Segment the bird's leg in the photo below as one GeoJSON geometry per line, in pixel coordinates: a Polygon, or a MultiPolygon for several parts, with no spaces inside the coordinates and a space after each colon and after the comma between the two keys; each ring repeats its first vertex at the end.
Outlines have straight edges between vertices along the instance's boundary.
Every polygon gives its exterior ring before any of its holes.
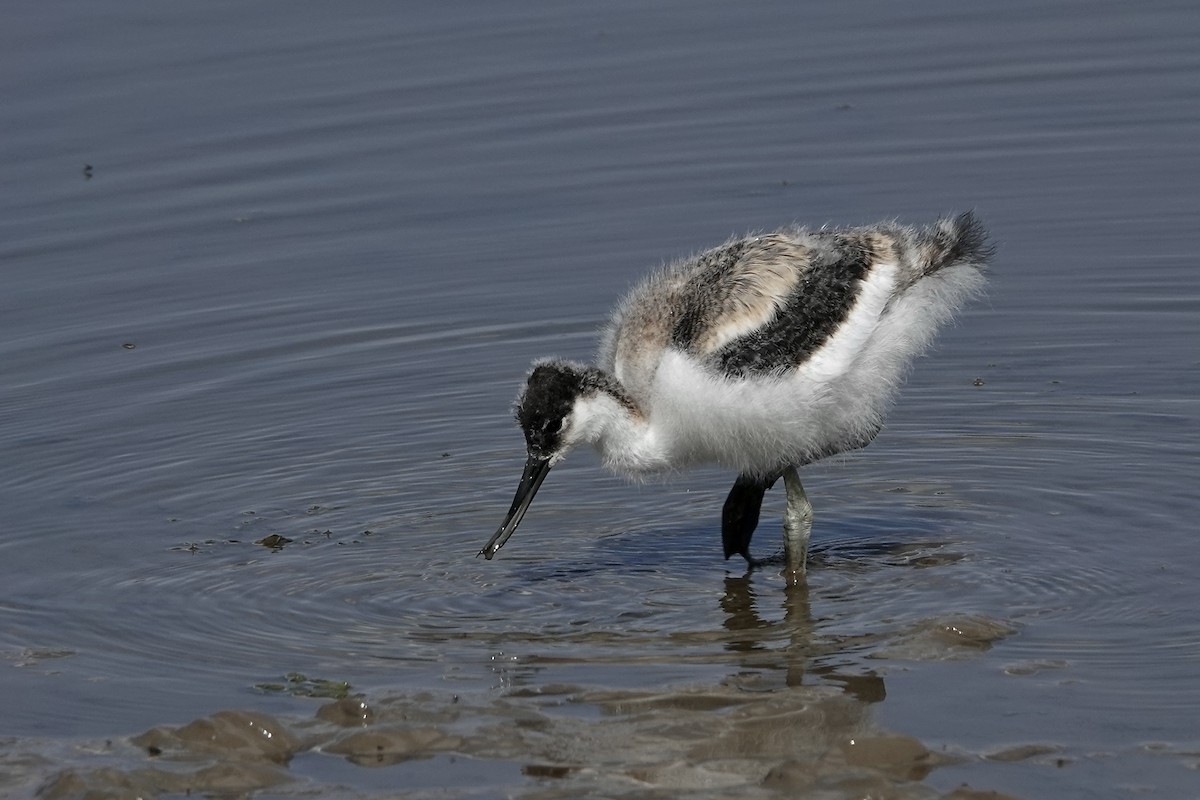
{"type": "Polygon", "coordinates": [[[773,485],[777,477],[768,480],[746,475],[739,475],[729,493],[722,512],[722,538],[726,560],[735,554],[740,554],[753,566],[755,562],[749,554],[749,546],[754,531],[758,523],[762,503],[765,492],[773,485]]]}
{"type": "Polygon", "coordinates": [[[785,577],[788,586],[797,586],[805,581],[806,563],[809,539],[811,532],[813,511],[795,467],[790,465],[783,472],[786,492],[787,504],[783,519],[783,526],[786,564],[785,577]]]}

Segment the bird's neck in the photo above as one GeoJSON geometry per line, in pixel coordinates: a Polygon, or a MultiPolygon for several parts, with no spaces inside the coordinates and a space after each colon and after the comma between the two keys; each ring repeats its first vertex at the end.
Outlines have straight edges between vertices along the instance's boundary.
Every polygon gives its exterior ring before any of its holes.
{"type": "Polygon", "coordinates": [[[576,400],[573,416],[572,435],[580,442],[589,442],[599,451],[607,467],[613,471],[631,476],[663,469],[669,465],[669,459],[652,425],[633,401],[619,391],[600,390],[576,400]]]}

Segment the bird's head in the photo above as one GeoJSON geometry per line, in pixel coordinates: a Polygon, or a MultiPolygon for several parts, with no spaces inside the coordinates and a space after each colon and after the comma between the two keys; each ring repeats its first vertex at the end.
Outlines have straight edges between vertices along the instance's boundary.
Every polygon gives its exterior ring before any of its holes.
{"type": "Polygon", "coordinates": [[[528,457],[547,461],[552,465],[561,460],[579,441],[576,422],[578,402],[589,392],[588,374],[595,371],[590,368],[560,360],[548,360],[535,363],[518,397],[515,409],[516,419],[525,435],[528,457]]]}
{"type": "Polygon", "coordinates": [[[602,414],[596,413],[594,401],[602,395],[610,397],[618,390],[612,380],[597,368],[557,359],[545,359],[535,363],[517,399],[515,415],[526,439],[527,461],[511,507],[499,529],[479,553],[490,560],[516,529],[551,467],[581,442],[595,440],[604,421],[602,414]]]}

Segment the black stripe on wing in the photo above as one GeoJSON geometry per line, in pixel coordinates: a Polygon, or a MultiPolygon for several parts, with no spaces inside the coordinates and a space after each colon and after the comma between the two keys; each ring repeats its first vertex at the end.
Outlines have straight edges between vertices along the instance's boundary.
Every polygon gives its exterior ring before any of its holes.
{"type": "Polygon", "coordinates": [[[815,249],[813,260],[791,294],[785,307],[771,322],[726,344],[710,357],[713,364],[724,374],[740,377],[789,369],[801,365],[828,340],[846,318],[855,304],[864,278],[874,261],[872,252],[862,243],[835,233],[819,235],[828,238],[827,248],[815,249]]]}

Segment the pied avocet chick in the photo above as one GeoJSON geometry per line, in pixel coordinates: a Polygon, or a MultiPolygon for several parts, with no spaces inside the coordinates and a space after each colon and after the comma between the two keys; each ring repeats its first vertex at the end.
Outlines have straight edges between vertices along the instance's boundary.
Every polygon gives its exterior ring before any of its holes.
{"type": "Polygon", "coordinates": [[[604,333],[597,367],[554,358],[536,361],[517,400],[516,416],[526,438],[528,458],[512,506],[481,554],[490,560],[517,528],[549,470],[576,445],[593,444],[611,471],[633,477],[708,463],[725,465],[738,473],[721,514],[725,558],[739,553],[754,565],[749,549],[765,492],[782,476],[787,491],[784,520],[785,574],[790,585],[803,579],[813,512],[796,469],[822,458],[866,446],[878,433],[891,398],[912,360],[928,346],[937,330],[984,282],[983,270],[992,252],[983,225],[969,212],[918,230],[887,222],[864,227],[813,230],[797,227],[738,239],[653,272],[618,304],[604,333]]]}

